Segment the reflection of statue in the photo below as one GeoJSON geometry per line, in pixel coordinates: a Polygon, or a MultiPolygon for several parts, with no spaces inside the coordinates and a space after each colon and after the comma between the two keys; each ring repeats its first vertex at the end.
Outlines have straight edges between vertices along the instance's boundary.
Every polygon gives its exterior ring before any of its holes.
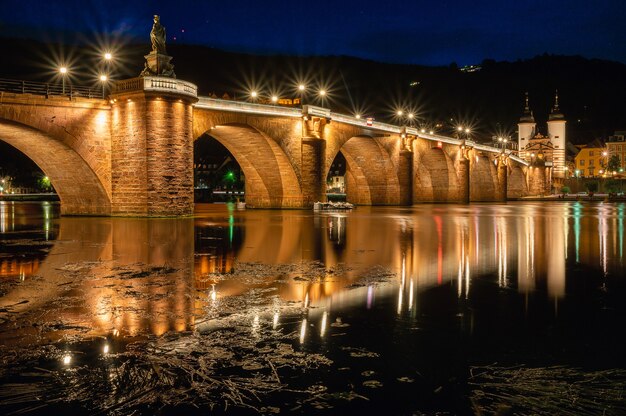
{"type": "Polygon", "coordinates": [[[164,27],[160,23],[160,18],[158,15],[154,15],[154,23],[152,29],[150,33],[150,37],[152,46],[152,51],[161,54],[166,54],[166,44],[165,46],[166,38],[166,32],[164,27]]]}

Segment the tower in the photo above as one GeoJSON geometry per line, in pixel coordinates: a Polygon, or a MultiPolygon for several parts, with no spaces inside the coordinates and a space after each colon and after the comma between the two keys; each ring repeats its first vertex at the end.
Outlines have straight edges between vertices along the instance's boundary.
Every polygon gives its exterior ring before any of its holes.
{"type": "Polygon", "coordinates": [[[536,124],[534,119],[533,114],[529,107],[529,102],[528,91],[525,94],[525,105],[524,112],[518,124],[518,143],[519,155],[521,159],[526,159],[524,148],[529,144],[529,140],[535,135],[536,124]]]}
{"type": "Polygon", "coordinates": [[[554,177],[561,178],[565,177],[565,171],[567,168],[565,157],[566,153],[566,121],[564,116],[559,109],[558,98],[558,89],[555,94],[555,102],[548,119],[548,136],[554,146],[553,157],[553,173],[554,177]]]}

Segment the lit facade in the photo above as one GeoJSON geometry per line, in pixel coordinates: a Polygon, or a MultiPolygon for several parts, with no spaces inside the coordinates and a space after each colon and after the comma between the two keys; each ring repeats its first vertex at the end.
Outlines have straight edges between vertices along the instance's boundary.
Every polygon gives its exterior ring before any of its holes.
{"type": "Polygon", "coordinates": [[[599,140],[596,140],[586,145],[581,145],[577,146],[580,150],[575,159],[575,176],[580,177],[597,177],[601,176],[607,161],[607,156],[605,156],[607,150],[599,140]]]}
{"type": "Polygon", "coordinates": [[[566,119],[559,109],[558,92],[555,96],[555,102],[548,119],[547,126],[548,134],[545,136],[537,132],[537,126],[532,112],[529,107],[528,94],[526,96],[524,112],[518,124],[518,140],[519,156],[524,159],[532,163],[536,160],[543,160],[547,166],[552,166],[552,175],[556,178],[561,178],[565,177],[567,172],[566,153],[567,140],[566,135],[566,119]]]}
{"type": "Polygon", "coordinates": [[[613,135],[609,137],[606,143],[606,147],[608,160],[615,155],[617,155],[619,159],[619,169],[623,170],[616,173],[623,173],[623,171],[626,167],[626,131],[618,131],[613,135]]]}

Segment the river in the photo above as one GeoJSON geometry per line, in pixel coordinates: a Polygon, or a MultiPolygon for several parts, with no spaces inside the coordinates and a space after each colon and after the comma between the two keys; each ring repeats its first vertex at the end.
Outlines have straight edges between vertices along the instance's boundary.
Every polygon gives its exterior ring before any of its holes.
{"type": "Polygon", "coordinates": [[[226,414],[383,414],[624,414],[626,377],[624,231],[626,203],[557,201],[456,205],[441,204],[406,207],[360,207],[350,212],[314,212],[297,210],[236,210],[232,204],[198,204],[194,218],[168,219],[60,217],[58,203],[0,203],[0,409],[1,413],[206,414],[207,409],[226,414]]]}

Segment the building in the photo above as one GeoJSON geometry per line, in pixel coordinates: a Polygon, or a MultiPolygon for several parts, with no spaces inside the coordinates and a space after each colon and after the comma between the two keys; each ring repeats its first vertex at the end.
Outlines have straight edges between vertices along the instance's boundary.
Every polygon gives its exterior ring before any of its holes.
{"type": "Polygon", "coordinates": [[[609,137],[606,143],[606,150],[608,154],[607,156],[609,160],[614,156],[617,155],[619,159],[619,169],[617,173],[622,173],[626,167],[626,131],[616,131],[613,135],[609,137]]]}
{"type": "Polygon", "coordinates": [[[564,116],[559,109],[558,96],[558,91],[555,95],[555,101],[547,122],[547,135],[543,135],[537,131],[537,125],[535,121],[534,116],[529,106],[528,94],[526,94],[524,112],[518,124],[518,142],[519,156],[524,159],[532,163],[541,160],[548,166],[552,167],[552,174],[553,178],[563,178],[567,176],[566,150],[567,145],[566,132],[566,121],[564,116]]]}
{"type": "Polygon", "coordinates": [[[603,143],[598,138],[590,143],[583,145],[577,145],[576,147],[580,150],[575,158],[575,177],[598,177],[602,175],[607,162],[608,154],[607,150],[603,143]]]}

